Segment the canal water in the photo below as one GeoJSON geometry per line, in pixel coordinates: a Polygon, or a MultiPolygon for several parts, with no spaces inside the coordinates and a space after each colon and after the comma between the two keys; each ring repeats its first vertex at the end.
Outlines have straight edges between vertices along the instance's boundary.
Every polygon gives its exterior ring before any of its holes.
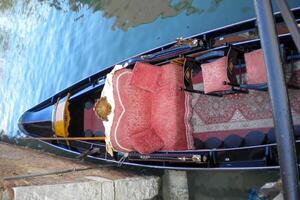
{"type": "MultiPolygon", "coordinates": [[[[250,18],[254,17],[253,0],[208,0],[204,1],[182,0],[67,0],[0,0],[0,129],[11,138],[21,134],[18,130],[17,125],[18,119],[23,112],[62,89],[94,73],[128,57],[163,44],[173,41],[177,38],[189,36],[205,31],[250,18]]],[[[202,191],[199,195],[208,193],[207,198],[212,188],[218,188],[214,194],[216,196],[225,194],[222,188],[228,192],[228,185],[232,185],[230,190],[234,196],[240,193],[235,190],[244,191],[244,189],[233,189],[242,187],[239,181],[244,183],[248,176],[240,174],[230,174],[227,178],[216,173],[195,174],[191,173],[191,177],[197,177],[197,181],[192,179],[196,194],[202,191]],[[209,182],[210,188],[205,184],[208,177],[217,177],[215,184],[209,182]]],[[[299,0],[288,0],[290,7],[300,6],[299,0]]],[[[249,175],[254,186],[255,176],[249,175]]],[[[260,178],[262,183],[265,178],[260,178]]],[[[193,199],[197,199],[197,194],[193,199]]]]}

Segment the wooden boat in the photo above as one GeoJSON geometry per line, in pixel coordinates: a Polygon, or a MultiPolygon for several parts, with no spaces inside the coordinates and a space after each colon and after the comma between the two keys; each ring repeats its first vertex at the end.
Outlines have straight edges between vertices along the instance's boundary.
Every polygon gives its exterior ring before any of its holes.
{"type": "MultiPolygon", "coordinates": [[[[172,62],[182,67],[184,80],[182,92],[191,93],[194,101],[192,108],[194,113],[200,112],[203,118],[209,118],[206,122],[202,119],[201,123],[196,119],[200,114],[190,121],[194,131],[193,135],[196,148],[192,149],[174,150],[161,150],[143,153],[132,150],[128,152],[118,151],[110,152],[105,141],[104,128],[102,122],[92,108],[99,99],[106,80],[106,75],[112,71],[114,66],[109,67],[78,82],[47,99],[24,113],[19,120],[19,129],[30,138],[40,140],[54,147],[94,159],[118,164],[144,167],[168,169],[195,170],[223,170],[275,169],[279,168],[276,142],[272,125],[272,115],[268,99],[268,88],[266,83],[248,84],[243,81],[247,67],[243,58],[244,54],[260,49],[260,42],[255,18],[244,21],[209,31],[184,39],[178,39],[174,42],[154,49],[125,60],[117,64],[124,69],[136,69],[136,63],[146,63],[160,67],[172,62]],[[227,91],[208,92],[203,90],[204,65],[213,63],[224,56],[232,63],[236,73],[232,81],[229,77],[223,84],[227,91]],[[265,101],[266,110],[258,111],[259,106],[254,107],[251,114],[245,107],[253,106],[251,102],[256,101],[265,101]],[[220,106],[220,101],[226,109],[220,110],[224,115],[218,115],[217,109],[213,110],[219,118],[214,122],[211,108],[215,105],[220,106]],[[237,52],[236,56],[230,60],[229,52],[237,52]],[[194,68],[194,65],[202,66],[202,70],[194,68]],[[232,104],[236,106],[234,111],[230,110],[232,104]],[[200,101],[200,107],[196,106],[195,101],[200,101]],[[254,117],[256,112],[260,112],[260,116],[254,117]],[[229,121],[223,120],[229,116],[229,121]],[[240,115],[249,115],[248,118],[240,115]],[[231,128],[232,124],[238,127],[231,128]]],[[[298,151],[300,147],[300,124],[299,101],[300,95],[299,91],[300,81],[298,66],[300,70],[300,57],[292,41],[291,36],[281,17],[277,12],[275,16],[278,36],[281,46],[282,56],[286,70],[287,85],[289,89],[291,103],[296,108],[293,112],[296,147],[298,151]]],[[[300,23],[300,8],[294,8],[293,12],[299,27],[300,23]]],[[[298,153],[296,158],[300,161],[300,157],[298,153]]],[[[111,112],[107,107],[104,111],[111,112]]]]}

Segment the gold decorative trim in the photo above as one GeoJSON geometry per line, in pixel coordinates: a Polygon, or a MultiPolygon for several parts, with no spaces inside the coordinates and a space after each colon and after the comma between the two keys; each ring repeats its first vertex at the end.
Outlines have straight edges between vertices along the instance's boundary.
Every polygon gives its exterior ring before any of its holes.
{"type": "Polygon", "coordinates": [[[111,106],[107,100],[107,98],[105,97],[100,97],[102,98],[98,99],[94,106],[94,108],[93,108],[98,118],[102,120],[103,121],[108,121],[108,116],[111,112],[112,111],[112,107],[111,106]]]}

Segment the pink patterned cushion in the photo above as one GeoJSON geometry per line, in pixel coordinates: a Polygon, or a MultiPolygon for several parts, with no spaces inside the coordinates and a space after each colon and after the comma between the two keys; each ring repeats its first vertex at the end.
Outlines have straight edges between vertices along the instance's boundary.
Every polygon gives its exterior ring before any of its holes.
{"type": "Polygon", "coordinates": [[[113,147],[117,150],[125,152],[133,151],[135,150],[131,142],[133,134],[143,131],[147,129],[151,128],[151,103],[148,101],[151,100],[152,94],[146,91],[136,87],[130,84],[132,74],[132,70],[128,69],[123,69],[116,72],[113,76],[113,91],[115,103],[114,117],[110,137],[113,147]]]}
{"type": "Polygon", "coordinates": [[[229,81],[227,75],[227,65],[228,59],[226,56],[209,63],[203,64],[201,65],[203,78],[204,91],[207,95],[207,93],[223,91],[229,90],[232,88],[228,85],[224,85],[224,81],[229,81]]]}
{"type": "MultiPolygon", "coordinates": [[[[137,151],[141,153],[149,153],[160,150],[180,150],[193,149],[193,141],[191,129],[189,122],[191,117],[191,96],[180,89],[183,87],[183,80],[182,67],[173,64],[169,64],[158,68],[161,72],[160,78],[156,82],[157,85],[154,93],[149,92],[131,84],[134,71],[127,69],[122,69],[116,72],[113,76],[113,92],[115,103],[114,117],[110,135],[111,144],[116,150],[124,152],[137,151]]],[[[146,79],[151,80],[148,76],[153,77],[146,69],[144,73],[140,72],[140,75],[146,79]]]]}
{"type": "Polygon", "coordinates": [[[266,68],[264,60],[264,56],[262,48],[248,53],[246,53],[244,54],[245,58],[247,74],[247,83],[250,84],[255,84],[266,83],[267,81],[266,68]]]}
{"type": "Polygon", "coordinates": [[[150,64],[144,63],[136,63],[133,70],[133,74],[131,78],[131,84],[142,89],[146,90],[150,92],[154,92],[157,87],[157,84],[159,80],[161,72],[160,68],[156,66],[150,64]],[[151,74],[151,76],[145,76],[145,74],[151,74]]]}
{"type": "Polygon", "coordinates": [[[96,116],[94,111],[92,110],[94,109],[84,109],[84,130],[92,130],[94,133],[98,131],[104,132],[104,127],[102,121],[96,116]]]}
{"type": "Polygon", "coordinates": [[[190,125],[191,111],[191,98],[190,94],[181,90],[183,86],[183,67],[173,64],[168,64],[161,67],[162,71],[160,80],[158,86],[157,90],[157,94],[152,96],[152,114],[151,121],[152,127],[155,131],[158,136],[164,141],[164,146],[161,150],[181,150],[192,149],[194,148],[192,134],[190,125]]]}
{"type": "Polygon", "coordinates": [[[136,150],[140,153],[144,154],[148,154],[158,150],[162,148],[164,145],[164,143],[162,139],[158,136],[157,135],[153,129],[146,129],[146,130],[136,133],[132,135],[132,144],[136,150]]]}

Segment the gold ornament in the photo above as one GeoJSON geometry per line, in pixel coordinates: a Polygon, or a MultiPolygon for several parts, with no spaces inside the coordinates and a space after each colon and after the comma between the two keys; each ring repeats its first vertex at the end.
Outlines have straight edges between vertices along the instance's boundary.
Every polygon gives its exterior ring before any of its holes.
{"type": "Polygon", "coordinates": [[[98,99],[96,103],[95,102],[94,111],[95,111],[97,116],[102,120],[104,121],[108,121],[108,116],[111,112],[111,106],[108,102],[106,97],[100,97],[102,98],[98,99]]]}

